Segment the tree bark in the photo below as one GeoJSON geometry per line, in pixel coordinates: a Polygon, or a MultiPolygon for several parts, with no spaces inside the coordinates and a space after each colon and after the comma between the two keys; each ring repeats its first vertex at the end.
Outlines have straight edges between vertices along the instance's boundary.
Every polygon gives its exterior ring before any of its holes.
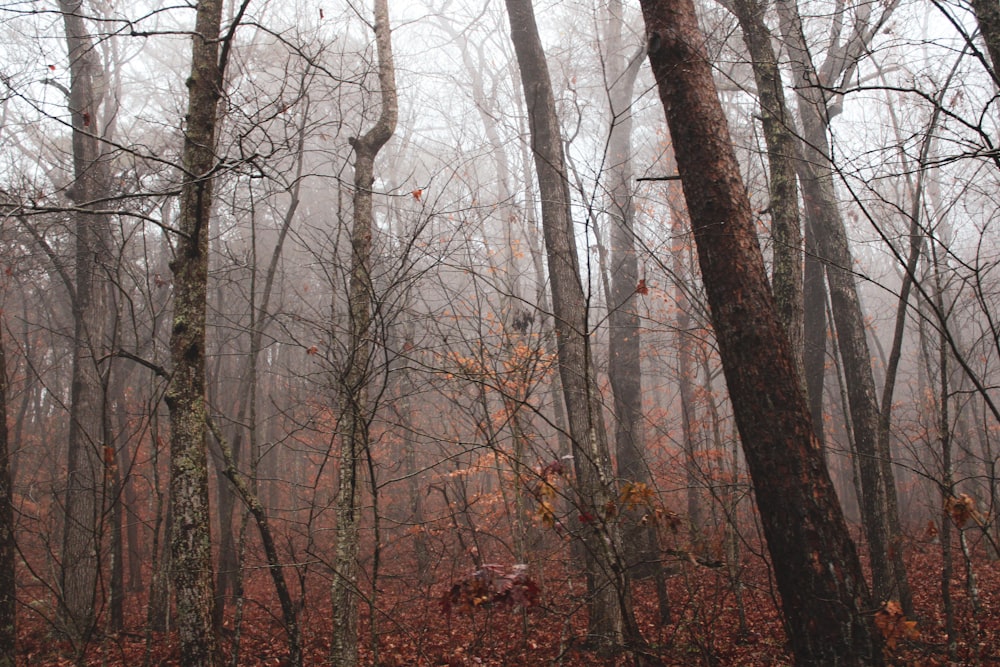
{"type": "Polygon", "coordinates": [[[337,530],[334,577],[331,592],[334,629],[331,644],[331,664],[340,667],[353,667],[358,662],[358,598],[357,594],[359,525],[361,516],[360,497],[362,464],[369,451],[371,410],[368,387],[371,377],[371,358],[373,354],[373,330],[372,303],[374,288],[371,276],[372,260],[374,162],[378,153],[393,135],[397,123],[398,107],[387,0],[374,0],[374,25],[378,62],[378,75],[381,98],[380,116],[373,127],[361,137],[350,140],[355,153],[351,266],[349,298],[350,339],[347,366],[341,379],[341,412],[340,421],[341,447],[338,495],[336,503],[337,530]]]}
{"type": "MultiPolygon", "coordinates": [[[[793,0],[777,0],[781,27],[790,55],[803,131],[802,160],[798,162],[806,207],[812,208],[810,230],[821,260],[825,263],[837,340],[843,364],[854,437],[860,460],[859,464],[862,487],[862,518],[870,554],[874,598],[879,602],[897,598],[907,613],[912,613],[912,601],[902,556],[897,500],[890,448],[878,439],[879,409],[864,318],[853,273],[853,260],[843,219],[835,198],[827,129],[831,113],[828,109],[829,95],[816,84],[831,79],[834,68],[828,66],[822,75],[813,67],[806,43],[797,6],[793,0]]],[[[834,53],[828,56],[830,64],[839,62],[839,56],[834,53]]]]}
{"type": "Polygon", "coordinates": [[[183,175],[178,224],[180,233],[171,267],[174,284],[174,306],[170,346],[173,370],[165,398],[171,417],[170,452],[171,572],[176,598],[181,664],[213,666],[222,664],[213,621],[216,600],[214,594],[207,459],[207,417],[205,391],[206,321],[209,224],[213,198],[213,174],[216,164],[218,102],[222,94],[224,65],[220,59],[222,0],[203,0],[197,4],[195,30],[192,39],[192,68],[187,83],[189,94],[182,158],[183,175]]]}
{"type": "Polygon", "coordinates": [[[870,611],[871,601],[818,441],[815,436],[788,339],[778,319],[756,235],[753,216],[730,139],[726,120],[719,102],[692,0],[641,0],[650,42],[650,60],[671,132],[723,366],[782,600],[789,640],[798,665],[881,665],[882,655],[870,611]]]}
{"type": "Polygon", "coordinates": [[[7,395],[8,391],[5,349],[2,337],[3,326],[0,326],[0,667],[15,667],[17,629],[16,624],[16,558],[17,552],[14,529],[13,482],[7,424],[7,395]]]}
{"type": "MultiPolygon", "coordinates": [[[[632,159],[632,108],[635,82],[644,57],[644,48],[626,60],[622,45],[623,5],[622,0],[611,0],[608,6],[606,72],[611,115],[607,150],[611,260],[611,280],[609,299],[609,350],[608,373],[614,401],[615,441],[619,478],[625,483],[649,485],[651,480],[645,449],[641,355],[641,322],[638,307],[639,264],[636,250],[635,213],[632,159]]],[[[622,514],[622,531],[626,561],[633,577],[656,577],[665,596],[665,588],[658,550],[659,542],[655,522],[644,520],[645,511],[628,511],[622,514]]],[[[659,605],[664,609],[667,602],[664,598],[659,605]]]]}
{"type": "MultiPolygon", "coordinates": [[[[99,523],[103,514],[105,448],[114,449],[105,427],[109,362],[105,340],[109,316],[109,292],[107,282],[100,277],[101,263],[110,253],[110,229],[107,214],[81,212],[77,214],[75,248],[75,282],[71,290],[74,324],[72,383],[67,452],[68,456],[61,578],[63,627],[79,651],[94,631],[97,588],[101,547],[99,523]]],[[[81,210],[104,208],[98,201],[108,193],[109,172],[101,141],[99,110],[102,96],[98,90],[101,71],[94,45],[85,25],[81,0],[59,0],[65,30],[71,80],[68,100],[71,114],[74,180],[69,194],[81,210]]]]}
{"type": "Polygon", "coordinates": [[[770,200],[768,207],[772,224],[773,260],[772,287],[779,316],[787,331],[795,358],[803,373],[803,258],[798,189],[795,162],[798,147],[792,130],[793,122],[785,101],[783,85],[769,30],[764,21],[766,4],[760,0],[732,0],[732,7],[740,24],[754,74],[768,159],[770,200]]]}
{"type": "Polygon", "coordinates": [[[616,496],[601,402],[594,370],[587,319],[588,305],[579,271],[564,154],[549,74],[530,0],[506,0],[512,39],[519,66],[529,119],[531,142],[541,201],[543,230],[552,295],[559,370],[566,407],[577,485],[577,504],[586,551],[589,600],[588,640],[595,645],[609,647],[642,643],[631,605],[630,585],[624,561],[619,530],[613,518],[616,496]]]}

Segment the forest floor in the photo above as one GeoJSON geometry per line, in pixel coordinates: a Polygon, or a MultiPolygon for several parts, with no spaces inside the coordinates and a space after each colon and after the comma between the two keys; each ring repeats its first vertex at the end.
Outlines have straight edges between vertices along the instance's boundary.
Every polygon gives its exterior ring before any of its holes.
{"type": "MultiPolygon", "coordinates": [[[[528,609],[506,604],[448,604],[452,583],[422,584],[413,577],[389,575],[382,579],[377,616],[378,656],[373,655],[367,608],[362,604],[361,663],[365,665],[435,667],[561,665],[567,667],[632,665],[627,655],[608,656],[595,653],[584,647],[586,607],[584,579],[551,568],[530,581],[537,589],[537,602],[528,609]]],[[[693,562],[674,562],[669,583],[670,623],[660,623],[655,589],[650,581],[637,582],[634,601],[638,622],[652,652],[667,666],[776,666],[792,664],[776,607],[776,592],[762,557],[750,554],[742,559],[738,586],[733,585],[731,567],[706,567],[693,562]]],[[[955,551],[952,590],[957,631],[954,658],[949,661],[941,589],[941,549],[930,543],[910,544],[906,553],[915,602],[914,619],[883,611],[879,624],[887,638],[886,651],[890,664],[917,667],[937,665],[1000,665],[1000,563],[977,557],[972,564],[978,583],[978,611],[972,607],[961,552],[955,551]]],[[[277,667],[286,665],[286,639],[265,570],[247,582],[240,633],[233,631],[234,610],[230,607],[223,635],[228,664],[277,667]],[[239,653],[233,654],[239,634],[239,653]]],[[[126,612],[126,632],[104,635],[89,646],[83,665],[116,667],[179,666],[176,636],[148,633],[145,629],[145,608],[136,595],[126,612]]],[[[53,639],[41,616],[22,606],[17,666],[73,665],[68,646],[53,639]]],[[[302,615],[302,627],[306,666],[327,664],[330,628],[327,593],[317,589],[302,615]]]]}

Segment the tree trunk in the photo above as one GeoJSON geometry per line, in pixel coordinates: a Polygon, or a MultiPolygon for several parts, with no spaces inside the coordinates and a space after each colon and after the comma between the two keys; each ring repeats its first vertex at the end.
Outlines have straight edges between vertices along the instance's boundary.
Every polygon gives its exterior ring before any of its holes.
{"type": "MultiPolygon", "coordinates": [[[[626,484],[649,486],[651,478],[646,457],[645,445],[641,357],[641,339],[637,289],[640,280],[634,227],[635,209],[633,196],[632,141],[632,110],[635,82],[643,60],[644,49],[635,53],[627,63],[622,45],[623,5],[622,0],[613,0],[608,4],[607,41],[607,77],[611,117],[607,150],[611,260],[611,281],[609,299],[609,350],[608,373],[614,401],[615,441],[619,478],[626,484]]],[[[644,510],[622,513],[622,531],[626,561],[633,577],[663,577],[658,550],[659,542],[655,521],[648,521],[644,510]]]]}
{"type": "Polygon", "coordinates": [[[1000,73],[998,69],[1000,65],[1000,4],[995,0],[970,0],[970,4],[975,14],[981,37],[986,45],[990,63],[985,64],[993,66],[988,68],[996,86],[1000,88],[1000,73]]]}
{"type": "Polygon", "coordinates": [[[773,260],[772,287],[779,316],[787,331],[797,365],[803,365],[803,254],[795,160],[798,148],[793,130],[792,119],[786,104],[783,86],[770,32],[763,21],[767,5],[759,0],[732,0],[732,6],[740,24],[754,74],[768,159],[770,200],[768,208],[772,224],[773,260]]]}
{"type": "Polygon", "coordinates": [[[187,83],[189,98],[182,157],[183,173],[178,224],[180,233],[171,267],[174,281],[174,307],[170,346],[173,369],[166,395],[171,420],[170,453],[171,568],[176,598],[181,662],[186,665],[211,666],[222,664],[212,617],[216,602],[214,596],[207,459],[207,416],[205,394],[206,315],[210,217],[213,197],[212,176],[216,163],[218,101],[222,93],[224,64],[220,57],[222,0],[203,0],[197,4],[195,30],[192,39],[192,68],[187,83]]]}
{"type": "MultiPolygon", "coordinates": [[[[101,547],[99,523],[103,514],[105,448],[112,448],[105,429],[108,363],[105,337],[109,318],[109,294],[107,282],[100,278],[101,263],[111,253],[109,221],[105,214],[82,212],[77,214],[75,249],[75,284],[71,291],[74,321],[73,358],[61,579],[63,627],[79,652],[94,630],[97,589],[101,547]]],[[[102,96],[98,88],[102,73],[93,42],[84,23],[82,2],[78,0],[60,0],[70,64],[71,81],[68,100],[71,113],[74,179],[70,195],[79,208],[96,210],[105,207],[99,201],[108,191],[109,178],[108,165],[102,149],[99,110],[102,96]]]]}
{"type": "Polygon", "coordinates": [[[16,546],[14,529],[13,480],[10,463],[7,422],[7,376],[5,350],[2,338],[3,326],[0,326],[0,667],[15,667],[16,629],[16,546]]]}
{"type": "Polygon", "coordinates": [[[559,370],[566,407],[577,485],[577,504],[586,551],[589,600],[588,640],[596,645],[609,647],[642,643],[631,605],[630,585],[622,555],[622,547],[618,527],[612,516],[616,497],[601,402],[594,370],[587,319],[588,305],[581,280],[570,206],[570,197],[560,131],[549,74],[530,0],[506,0],[512,36],[529,116],[531,142],[542,207],[542,225],[551,284],[559,370]]]}
{"type": "Polygon", "coordinates": [[[900,548],[890,548],[901,541],[896,491],[889,448],[878,440],[879,411],[864,319],[853,274],[853,261],[842,216],[836,201],[827,132],[830,115],[828,95],[816,85],[820,80],[808,52],[795,0],[779,0],[778,6],[783,34],[789,49],[803,131],[802,159],[799,163],[805,204],[813,209],[810,228],[820,257],[825,263],[837,340],[843,364],[854,437],[858,451],[862,486],[862,519],[869,548],[875,600],[879,602],[897,598],[907,613],[912,613],[912,602],[900,548]]]}
{"type": "Polygon", "coordinates": [[[650,44],[650,60],[670,128],[722,362],[782,600],[792,650],[799,665],[870,665],[882,663],[880,645],[870,614],[871,604],[857,556],[813,429],[788,339],[779,321],[754,227],[754,220],[712,76],[692,0],[642,0],[650,44]]]}
{"type": "Polygon", "coordinates": [[[331,663],[338,667],[352,667],[357,664],[358,618],[357,586],[358,572],[357,556],[359,539],[361,466],[369,450],[371,411],[368,389],[371,373],[373,326],[372,313],[373,283],[371,277],[372,260],[374,160],[395,130],[398,112],[390,27],[387,0],[375,0],[374,7],[379,86],[381,93],[381,111],[377,122],[364,136],[349,140],[355,153],[351,266],[349,297],[350,337],[347,367],[341,380],[341,410],[340,423],[341,447],[338,495],[336,503],[337,531],[335,554],[335,568],[332,590],[333,634],[331,644],[331,663]]]}

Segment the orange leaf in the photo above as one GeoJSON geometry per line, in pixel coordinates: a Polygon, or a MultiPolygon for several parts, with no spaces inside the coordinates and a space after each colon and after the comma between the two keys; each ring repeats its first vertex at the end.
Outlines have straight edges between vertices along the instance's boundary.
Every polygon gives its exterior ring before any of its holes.
{"type": "Polygon", "coordinates": [[[416,201],[421,201],[422,193],[423,192],[422,188],[419,188],[412,191],[411,190],[411,194],[416,201]]]}
{"type": "Polygon", "coordinates": [[[318,350],[317,346],[313,345],[314,346],[309,347],[306,352],[309,355],[316,355],[318,351],[318,350]]]}

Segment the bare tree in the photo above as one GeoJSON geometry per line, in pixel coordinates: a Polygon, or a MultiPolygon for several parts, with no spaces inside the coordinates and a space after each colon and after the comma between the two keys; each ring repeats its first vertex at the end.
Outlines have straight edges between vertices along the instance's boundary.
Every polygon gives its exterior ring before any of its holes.
{"type": "Polygon", "coordinates": [[[779,321],[754,227],[754,220],[717,93],[692,0],[642,0],[649,40],[649,57],[670,128],[721,358],[782,600],[788,637],[798,665],[874,665],[883,662],[877,633],[868,612],[871,602],[861,574],[861,568],[813,429],[788,339],[779,321]]]}
{"type": "Polygon", "coordinates": [[[767,3],[759,0],[731,0],[730,5],[739,22],[753,69],[760,109],[761,123],[767,148],[770,198],[768,208],[772,224],[773,254],[772,287],[779,313],[786,328],[797,361],[804,375],[803,356],[803,260],[798,185],[795,167],[798,145],[793,128],[793,121],[785,100],[784,89],[771,35],[764,21],[767,3]]]}
{"type": "Polygon", "coordinates": [[[181,647],[181,660],[183,664],[212,666],[222,664],[213,620],[215,604],[213,577],[207,459],[207,415],[205,390],[206,316],[210,220],[213,201],[213,179],[217,164],[216,153],[218,104],[223,92],[223,75],[233,33],[247,3],[243,4],[225,39],[221,39],[222,0],[206,0],[197,4],[195,28],[192,38],[191,74],[187,82],[189,94],[182,158],[182,182],[178,223],[179,232],[171,268],[174,279],[174,310],[170,343],[172,371],[165,399],[170,411],[170,509],[172,521],[171,550],[172,577],[177,603],[177,623],[181,647]]]}
{"type": "Polygon", "coordinates": [[[74,175],[70,198],[78,205],[75,242],[75,279],[70,288],[74,318],[72,386],[67,451],[68,456],[61,580],[63,623],[79,652],[94,630],[97,586],[101,547],[99,524],[103,517],[105,448],[114,453],[106,422],[107,385],[110,368],[106,337],[109,319],[109,284],[102,276],[102,265],[111,254],[109,221],[105,209],[110,180],[108,158],[102,144],[101,122],[111,122],[98,115],[103,96],[98,88],[103,74],[93,41],[86,27],[82,0],[60,0],[70,62],[71,84],[67,95],[71,114],[74,175]]]}
{"type": "Polygon", "coordinates": [[[623,561],[621,540],[618,526],[612,515],[616,495],[599,391],[597,385],[587,319],[588,307],[579,269],[564,154],[550,77],[530,0],[507,0],[506,4],[528,112],[533,155],[542,209],[542,222],[552,294],[559,372],[562,384],[577,479],[576,503],[584,524],[581,528],[586,549],[589,602],[588,638],[597,645],[614,646],[642,644],[633,612],[628,574],[623,561]]]}
{"type": "Polygon", "coordinates": [[[375,227],[373,207],[374,162],[379,152],[392,136],[397,123],[398,109],[389,17],[387,0],[374,0],[374,26],[378,64],[378,79],[381,98],[381,111],[377,121],[363,136],[350,140],[355,156],[351,258],[348,304],[349,334],[347,367],[340,381],[341,414],[340,419],[341,448],[338,492],[336,504],[337,532],[333,580],[331,593],[334,625],[331,647],[331,663],[339,667],[352,667],[357,664],[358,578],[358,557],[362,470],[362,466],[370,455],[370,427],[372,416],[368,386],[372,379],[373,333],[372,301],[375,287],[372,278],[372,238],[375,227]]]}

